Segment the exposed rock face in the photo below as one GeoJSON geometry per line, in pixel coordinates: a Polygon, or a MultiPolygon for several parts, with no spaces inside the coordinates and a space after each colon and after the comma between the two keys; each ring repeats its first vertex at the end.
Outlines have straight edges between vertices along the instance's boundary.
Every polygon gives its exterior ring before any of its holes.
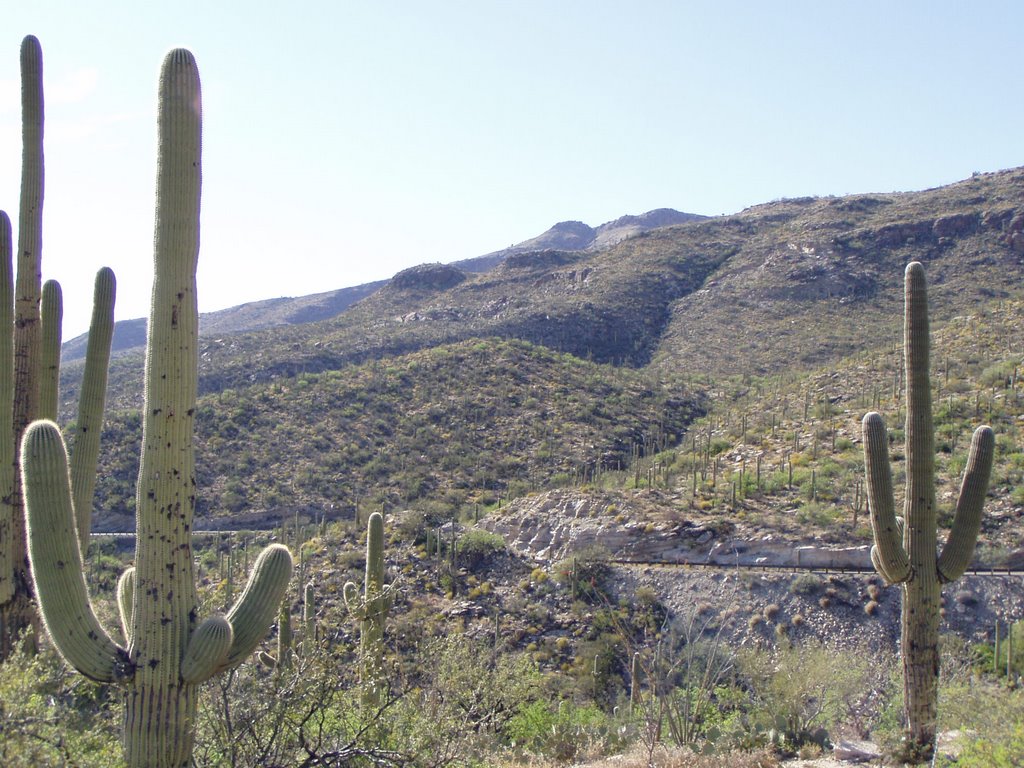
{"type": "Polygon", "coordinates": [[[801,546],[770,535],[757,540],[746,540],[709,527],[686,522],[640,523],[625,505],[610,505],[605,498],[557,491],[517,500],[507,508],[481,521],[480,525],[503,536],[513,551],[538,560],[557,561],[594,546],[607,550],[613,559],[648,561],[674,561],[728,565],[753,565],[831,568],[871,568],[869,546],[837,548],[808,545],[801,546]]]}
{"type": "Polygon", "coordinates": [[[935,237],[955,237],[965,235],[973,231],[977,228],[979,221],[979,215],[972,213],[964,213],[941,217],[935,220],[932,229],[935,237]]]}
{"type": "Polygon", "coordinates": [[[436,263],[415,266],[402,271],[396,274],[389,283],[390,287],[402,290],[414,289],[443,290],[456,286],[467,278],[467,274],[456,267],[449,265],[436,263]]]}

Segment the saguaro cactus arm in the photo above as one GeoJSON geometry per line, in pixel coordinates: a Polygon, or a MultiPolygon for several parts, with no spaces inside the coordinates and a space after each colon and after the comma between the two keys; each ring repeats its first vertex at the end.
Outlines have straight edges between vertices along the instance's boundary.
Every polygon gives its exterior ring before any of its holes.
{"type": "Polygon", "coordinates": [[[93,310],[89,330],[85,362],[79,397],[78,415],[74,429],[71,450],[71,478],[74,503],[82,553],[87,551],[91,520],[105,399],[108,370],[113,331],[116,283],[113,271],[105,267],[97,271],[94,287],[93,310]]]}
{"type": "Polygon", "coordinates": [[[291,554],[284,545],[272,544],[265,548],[256,560],[245,588],[239,598],[226,617],[233,629],[233,642],[225,659],[217,670],[228,669],[238,664],[252,654],[258,644],[267,634],[287,589],[293,566],[291,554]]]}
{"type": "Polygon", "coordinates": [[[132,671],[127,652],[113,641],[101,626],[93,610],[86,587],[72,504],[66,452],[58,427],[50,421],[36,421],[26,431],[22,444],[23,487],[25,492],[29,553],[41,611],[48,630],[58,649],[67,661],[87,677],[102,682],[112,682],[128,676],[132,671]]]}
{"type": "Polygon", "coordinates": [[[887,430],[880,414],[873,412],[866,415],[863,420],[863,439],[865,456],[866,490],[875,545],[872,549],[872,561],[881,576],[889,583],[899,583],[909,578],[911,569],[908,557],[902,542],[902,531],[896,517],[890,464],[889,459],[887,430]]]}
{"type": "Polygon", "coordinates": [[[954,581],[963,575],[972,558],[980,525],[984,500],[988,487],[993,462],[995,441],[992,429],[987,426],[980,426],[975,430],[961,487],[952,528],[938,561],[939,578],[946,582],[954,581]]]}
{"type": "Polygon", "coordinates": [[[116,594],[120,620],[125,643],[129,645],[131,641],[131,631],[134,608],[133,600],[134,594],[135,567],[128,567],[119,578],[116,587],[116,594]]]}
{"type": "Polygon", "coordinates": [[[40,381],[39,410],[36,418],[56,421],[58,413],[59,379],[62,334],[63,302],[61,286],[56,280],[47,280],[42,288],[41,311],[40,381]]]}
{"type": "Polygon", "coordinates": [[[231,624],[224,616],[212,616],[199,625],[190,639],[182,664],[182,679],[188,683],[200,683],[212,677],[225,661],[234,641],[234,632],[231,624]]]}

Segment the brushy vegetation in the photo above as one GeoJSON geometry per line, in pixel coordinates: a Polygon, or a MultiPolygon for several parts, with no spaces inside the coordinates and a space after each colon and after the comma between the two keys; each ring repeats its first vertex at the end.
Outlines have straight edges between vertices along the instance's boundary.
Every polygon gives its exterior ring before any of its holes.
{"type": "MultiPolygon", "coordinates": [[[[565,661],[489,637],[459,635],[457,619],[423,623],[414,611],[396,619],[388,634],[388,689],[379,709],[368,710],[360,703],[354,628],[348,623],[324,581],[317,637],[300,635],[292,666],[275,669],[251,662],[201,688],[196,766],[555,766],[573,763],[599,768],[614,754],[618,766],[777,766],[785,757],[820,755],[840,738],[871,738],[894,747],[899,737],[900,689],[895,658],[864,648],[839,649],[814,642],[780,642],[769,648],[733,647],[722,639],[720,613],[705,605],[682,617],[656,611],[656,595],[638,592],[631,608],[599,601],[587,606],[589,634],[570,645],[565,661]]],[[[0,757],[6,766],[118,766],[120,750],[114,691],[73,675],[51,649],[36,656],[15,658],[0,667],[0,757]]],[[[994,674],[992,646],[966,644],[949,636],[944,651],[941,728],[960,730],[958,766],[1016,766],[1024,757],[1020,723],[1024,715],[1022,690],[1006,683],[1003,655],[994,674]]],[[[210,577],[203,588],[214,600],[224,581],[210,577]]],[[[1015,637],[1024,637],[1024,622],[1014,626],[1015,637]]]]}
{"type": "MultiPolygon", "coordinates": [[[[235,389],[200,398],[197,414],[198,483],[205,489],[197,514],[208,519],[262,509],[262,525],[281,516],[283,509],[326,510],[329,517],[352,516],[354,508],[432,504],[490,508],[501,500],[543,487],[578,482],[627,466],[634,452],[650,452],[677,441],[702,406],[696,397],[666,387],[636,371],[595,364],[520,342],[482,340],[431,349],[388,361],[235,389]]],[[[112,418],[104,432],[105,457],[97,486],[97,501],[109,521],[130,519],[135,503],[131,492],[141,425],[135,412],[112,418]]]]}

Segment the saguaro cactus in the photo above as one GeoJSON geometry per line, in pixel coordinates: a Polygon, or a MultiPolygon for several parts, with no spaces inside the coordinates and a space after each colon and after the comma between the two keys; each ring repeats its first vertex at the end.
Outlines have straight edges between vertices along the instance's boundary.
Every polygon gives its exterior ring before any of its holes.
{"type": "Polygon", "coordinates": [[[14,333],[10,360],[6,357],[6,340],[0,353],[5,355],[0,362],[0,401],[9,402],[13,415],[8,439],[12,443],[2,451],[10,454],[11,476],[0,491],[0,558],[3,571],[0,575],[0,661],[9,656],[23,632],[36,629],[36,618],[28,565],[21,492],[16,466],[16,443],[26,426],[38,414],[39,394],[39,368],[42,213],[44,177],[43,142],[44,113],[41,46],[34,36],[26,36],[21,45],[22,129],[23,149],[18,234],[16,290],[12,291],[13,314],[11,323],[1,328],[3,334],[14,333]]]}
{"type": "Polygon", "coordinates": [[[867,494],[874,537],[871,558],[879,574],[889,583],[902,585],[901,644],[904,679],[904,703],[906,758],[923,761],[930,758],[935,745],[939,661],[938,638],[942,584],[960,578],[973,555],[993,459],[994,437],[990,427],[982,426],[975,430],[951,532],[938,557],[934,471],[934,435],[929,374],[929,325],[924,268],[917,261],[907,266],[905,276],[905,315],[904,334],[906,397],[906,487],[903,518],[896,517],[888,450],[888,437],[882,417],[873,411],[863,418],[867,494]]]}
{"type": "Polygon", "coordinates": [[[123,741],[127,765],[181,768],[190,764],[197,702],[196,686],[219,671],[241,663],[265,635],[287,587],[292,567],[291,555],[284,546],[270,545],[258,558],[246,588],[226,616],[213,616],[199,624],[190,533],[195,505],[195,464],[192,441],[197,385],[198,314],[195,294],[200,196],[200,91],[197,67],[190,52],[176,49],[166,56],[161,72],[153,295],[147,346],[142,450],[137,491],[136,564],[119,582],[118,593],[126,644],[120,646],[101,628],[90,603],[83,577],[67,458],[58,428],[51,421],[35,421],[26,432],[21,449],[31,564],[44,620],[57,648],[72,665],[94,680],[122,683],[126,687],[123,741]]]}
{"type": "Polygon", "coordinates": [[[280,671],[290,668],[292,659],[293,632],[291,622],[290,608],[287,604],[287,600],[283,600],[281,604],[278,619],[277,653],[276,657],[261,651],[258,655],[259,660],[267,666],[280,671]]]}
{"type": "MultiPolygon", "coordinates": [[[[35,418],[57,418],[61,300],[60,285],[49,280],[40,293],[41,221],[43,194],[43,103],[41,50],[37,39],[29,35],[22,43],[23,165],[17,285],[15,292],[10,223],[4,213],[0,236],[0,434],[0,538],[0,660],[9,654],[18,635],[35,624],[25,536],[20,478],[17,472],[17,447],[26,425],[35,418]]],[[[97,274],[93,313],[74,440],[72,474],[83,549],[87,544],[113,324],[115,279],[112,271],[105,267],[97,274]]]]}
{"type": "Polygon", "coordinates": [[[362,699],[364,707],[372,709],[380,705],[385,679],[383,664],[383,638],[386,615],[393,604],[394,596],[392,585],[384,586],[383,531],[383,516],[378,512],[373,512],[368,518],[364,587],[362,597],[355,582],[347,582],[343,589],[344,600],[351,614],[360,621],[360,646],[362,699]]]}
{"type": "Polygon", "coordinates": [[[303,604],[303,652],[312,652],[314,644],[317,642],[317,623],[315,593],[315,585],[313,581],[308,581],[304,587],[303,604]]]}

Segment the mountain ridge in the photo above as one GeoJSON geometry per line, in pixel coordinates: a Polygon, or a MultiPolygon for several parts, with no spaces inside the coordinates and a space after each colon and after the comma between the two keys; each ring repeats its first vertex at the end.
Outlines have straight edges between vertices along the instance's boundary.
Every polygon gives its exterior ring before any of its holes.
{"type": "MultiPolygon", "coordinates": [[[[280,297],[253,301],[200,315],[200,335],[227,334],[258,330],[283,325],[303,324],[333,318],[390,281],[380,280],[298,297],[280,297]]],[[[669,208],[660,208],[637,215],[625,215],[595,228],[578,221],[557,223],[542,234],[505,249],[478,256],[451,262],[450,266],[471,273],[487,272],[512,254],[555,248],[562,250],[583,250],[607,247],[653,228],[706,218],[700,215],[680,212],[669,208]]],[[[115,323],[111,352],[116,353],[142,346],[146,343],[146,318],[133,318],[115,323]]],[[[85,332],[62,344],[62,358],[68,362],[84,358],[89,334],[85,332]]],[[[427,265],[417,265],[396,273],[390,280],[399,279],[408,271],[418,269],[427,265]]]]}

